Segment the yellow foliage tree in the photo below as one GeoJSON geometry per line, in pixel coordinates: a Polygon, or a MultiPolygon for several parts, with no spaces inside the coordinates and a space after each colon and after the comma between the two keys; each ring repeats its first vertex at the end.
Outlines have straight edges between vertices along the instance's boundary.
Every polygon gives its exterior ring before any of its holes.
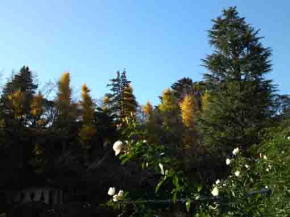
{"type": "Polygon", "coordinates": [[[190,95],[186,95],[183,99],[180,104],[181,114],[183,124],[187,127],[189,127],[189,128],[194,126],[195,116],[196,109],[194,108],[196,107],[194,97],[190,95]]]}
{"type": "Polygon", "coordinates": [[[123,96],[121,102],[121,118],[131,117],[135,117],[136,112],[137,108],[137,103],[135,97],[133,93],[133,89],[131,85],[129,84],[124,87],[124,89],[122,95],[123,96]]]}
{"type": "Polygon", "coordinates": [[[152,104],[148,101],[144,106],[143,109],[144,114],[148,117],[150,116],[153,110],[153,108],[152,104]]]}
{"type": "Polygon", "coordinates": [[[43,112],[42,104],[43,102],[43,97],[41,93],[36,94],[38,95],[33,96],[30,108],[31,109],[30,111],[31,115],[35,117],[39,117],[43,112]]]}
{"type": "Polygon", "coordinates": [[[89,93],[90,91],[86,85],[85,83],[82,87],[82,99],[80,103],[82,108],[82,115],[83,125],[80,131],[79,135],[84,146],[84,150],[85,148],[86,150],[90,148],[90,145],[88,144],[91,138],[96,134],[96,130],[93,124],[94,118],[94,104],[92,99],[89,93]]]}
{"type": "Polygon", "coordinates": [[[174,97],[173,92],[169,89],[165,89],[163,92],[161,99],[161,103],[158,107],[161,112],[167,112],[174,111],[179,108],[174,97]]]}
{"type": "Polygon", "coordinates": [[[58,91],[57,95],[56,104],[58,111],[58,119],[60,124],[61,122],[61,125],[66,125],[67,127],[67,123],[75,120],[76,118],[76,106],[72,101],[71,97],[72,91],[70,87],[70,74],[66,71],[61,77],[58,83],[58,91]]]}
{"type": "Polygon", "coordinates": [[[10,107],[13,112],[15,118],[17,119],[21,119],[23,117],[24,113],[23,108],[24,110],[24,101],[25,97],[23,92],[20,90],[18,90],[8,95],[7,99],[8,97],[10,107]]]}

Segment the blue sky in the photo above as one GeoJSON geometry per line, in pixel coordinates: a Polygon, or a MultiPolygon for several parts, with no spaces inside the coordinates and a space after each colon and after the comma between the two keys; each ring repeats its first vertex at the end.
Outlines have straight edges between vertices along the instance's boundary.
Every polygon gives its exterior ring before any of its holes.
{"type": "Polygon", "coordinates": [[[28,65],[38,77],[41,86],[50,80],[55,82],[64,71],[70,71],[72,78],[72,85],[75,90],[73,95],[77,98],[80,94],[81,85],[85,83],[90,87],[94,98],[101,98],[108,90],[106,86],[108,80],[114,76],[116,71],[126,69],[129,80],[132,80],[136,98],[141,104],[149,100],[155,104],[158,103],[158,97],[163,90],[182,77],[189,77],[195,80],[200,80],[206,69],[201,66],[201,59],[211,52],[208,42],[207,31],[212,25],[211,20],[221,14],[221,10],[230,6],[237,6],[241,16],[245,16],[247,21],[257,28],[261,29],[260,35],[265,37],[262,42],[273,49],[273,70],[269,77],[274,79],[281,93],[290,93],[290,60],[289,56],[290,44],[290,1],[286,0],[146,0],[12,0],[2,0],[0,8],[0,71],[2,75],[2,85],[12,70],[16,71],[23,65],[28,65]]]}

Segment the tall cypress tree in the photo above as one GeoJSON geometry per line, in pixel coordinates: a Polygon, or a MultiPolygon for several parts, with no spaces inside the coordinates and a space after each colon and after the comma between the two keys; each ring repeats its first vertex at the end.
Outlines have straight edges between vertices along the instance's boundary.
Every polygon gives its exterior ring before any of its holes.
{"type": "Polygon", "coordinates": [[[238,146],[246,149],[250,146],[259,142],[261,130],[266,126],[267,121],[271,116],[271,108],[273,87],[271,80],[267,80],[264,75],[271,70],[270,58],[271,54],[270,49],[263,46],[258,35],[259,31],[255,30],[252,26],[246,23],[245,19],[239,16],[235,6],[223,11],[222,16],[213,20],[213,26],[209,33],[210,43],[214,48],[214,52],[204,60],[204,64],[209,72],[204,75],[207,84],[209,88],[209,93],[207,109],[204,110],[201,125],[204,137],[204,142],[211,147],[217,148],[221,153],[225,154],[229,153],[232,148],[238,146]]]}

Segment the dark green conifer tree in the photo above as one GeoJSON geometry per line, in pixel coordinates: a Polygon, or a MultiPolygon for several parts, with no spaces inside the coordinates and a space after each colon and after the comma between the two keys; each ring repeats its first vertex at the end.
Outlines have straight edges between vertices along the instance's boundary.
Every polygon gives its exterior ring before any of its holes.
{"type": "Polygon", "coordinates": [[[214,23],[212,28],[209,32],[210,43],[214,49],[213,53],[204,59],[204,65],[209,71],[204,76],[209,89],[208,108],[204,111],[201,125],[205,142],[208,146],[213,148],[226,155],[235,147],[240,147],[246,149],[252,145],[259,142],[261,133],[271,115],[271,108],[273,88],[271,80],[267,80],[265,76],[271,69],[270,57],[271,53],[270,49],[263,46],[261,42],[261,37],[258,36],[259,31],[255,30],[252,26],[246,23],[245,19],[239,16],[235,6],[223,11],[222,15],[213,21],[214,23]]]}

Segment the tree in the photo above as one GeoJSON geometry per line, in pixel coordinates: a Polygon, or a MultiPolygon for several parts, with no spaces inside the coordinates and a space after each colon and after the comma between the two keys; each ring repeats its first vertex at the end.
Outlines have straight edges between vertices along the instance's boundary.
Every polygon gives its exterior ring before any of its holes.
{"type": "Polygon", "coordinates": [[[192,79],[188,78],[183,78],[179,80],[170,86],[173,91],[174,96],[180,101],[187,95],[192,95],[193,93],[193,83],[192,79]]]}
{"type": "Polygon", "coordinates": [[[58,113],[56,123],[59,127],[68,127],[68,123],[74,122],[76,118],[76,106],[72,101],[72,91],[70,87],[70,74],[66,71],[61,77],[58,83],[58,89],[56,101],[56,105],[58,113]]]}
{"type": "Polygon", "coordinates": [[[120,116],[121,110],[121,82],[120,73],[118,70],[116,73],[116,78],[111,79],[109,84],[106,86],[110,87],[110,93],[106,94],[104,102],[106,106],[111,112],[113,114],[118,117],[120,116]]]}
{"type": "Polygon", "coordinates": [[[76,104],[72,100],[72,90],[70,87],[70,74],[66,72],[61,77],[58,83],[58,89],[57,96],[55,100],[55,106],[57,111],[54,123],[52,129],[57,136],[57,140],[54,143],[51,148],[52,153],[56,152],[61,156],[68,156],[68,153],[72,153],[73,151],[78,152],[79,148],[77,141],[78,140],[76,136],[74,136],[78,134],[78,123],[76,122],[77,118],[77,111],[76,104]]]}
{"type": "Polygon", "coordinates": [[[94,124],[94,120],[95,106],[90,95],[89,94],[90,91],[86,85],[84,84],[82,87],[82,99],[80,103],[82,110],[82,119],[83,123],[79,134],[81,141],[83,145],[83,149],[85,150],[86,154],[91,148],[92,143],[90,142],[95,135],[96,134],[96,130],[94,124]]]}
{"type": "Polygon", "coordinates": [[[112,79],[111,78],[111,83],[107,85],[107,86],[111,87],[110,91],[112,92],[108,94],[106,94],[104,102],[105,104],[105,108],[109,109],[116,117],[116,123],[118,123],[122,122],[125,117],[128,117],[135,114],[137,109],[137,103],[135,97],[133,93],[133,90],[130,84],[131,82],[127,80],[126,71],[123,71],[121,75],[119,71],[117,71],[117,73],[116,78],[112,79]]]}
{"type": "Polygon", "coordinates": [[[32,101],[30,107],[31,108],[30,112],[33,118],[32,121],[32,126],[41,126],[45,124],[47,122],[40,117],[43,115],[44,111],[43,107],[44,101],[43,95],[39,92],[38,94],[33,96],[32,101]]]}
{"type": "Polygon", "coordinates": [[[4,87],[1,98],[4,114],[6,117],[6,122],[10,122],[11,120],[17,116],[18,121],[20,121],[22,126],[28,126],[30,123],[31,114],[30,113],[30,105],[32,101],[33,96],[35,93],[36,88],[37,90],[38,85],[33,82],[33,78],[32,73],[28,66],[23,66],[17,74],[12,77],[11,81],[7,82],[4,87]]]}
{"type": "Polygon", "coordinates": [[[125,86],[122,95],[122,114],[121,118],[130,117],[135,117],[137,108],[137,104],[136,99],[133,93],[133,90],[130,84],[127,84],[127,86],[125,86]]]}
{"type": "Polygon", "coordinates": [[[23,66],[17,74],[12,77],[11,81],[7,82],[7,83],[3,89],[3,95],[4,97],[18,90],[22,91],[20,92],[25,92],[27,96],[32,97],[32,96],[35,92],[36,88],[37,90],[38,85],[33,82],[33,79],[31,70],[27,66],[23,66]]]}
{"type": "Polygon", "coordinates": [[[158,105],[159,110],[162,112],[173,112],[177,110],[178,110],[178,106],[175,98],[171,89],[165,89],[162,94],[161,99],[161,104],[158,105]]]}
{"type": "Polygon", "coordinates": [[[151,103],[148,101],[143,107],[143,112],[146,118],[149,119],[153,111],[153,107],[151,103]]]}
{"type": "Polygon", "coordinates": [[[271,115],[270,107],[272,102],[272,97],[273,87],[270,80],[265,79],[265,74],[271,70],[270,58],[271,54],[270,49],[262,46],[258,32],[253,27],[246,23],[244,18],[239,17],[238,13],[235,6],[223,11],[222,16],[214,20],[214,24],[212,28],[209,32],[210,43],[214,48],[213,54],[209,55],[203,61],[205,66],[210,72],[204,75],[209,91],[208,105],[206,110],[204,110],[201,125],[205,142],[208,146],[219,150],[219,153],[228,154],[234,147],[238,146],[246,149],[252,145],[259,142],[261,133],[271,115]]]}
{"type": "Polygon", "coordinates": [[[181,115],[183,124],[187,127],[189,128],[193,128],[194,126],[197,115],[196,102],[195,104],[194,98],[193,96],[187,95],[186,95],[180,104],[181,115]]]}

